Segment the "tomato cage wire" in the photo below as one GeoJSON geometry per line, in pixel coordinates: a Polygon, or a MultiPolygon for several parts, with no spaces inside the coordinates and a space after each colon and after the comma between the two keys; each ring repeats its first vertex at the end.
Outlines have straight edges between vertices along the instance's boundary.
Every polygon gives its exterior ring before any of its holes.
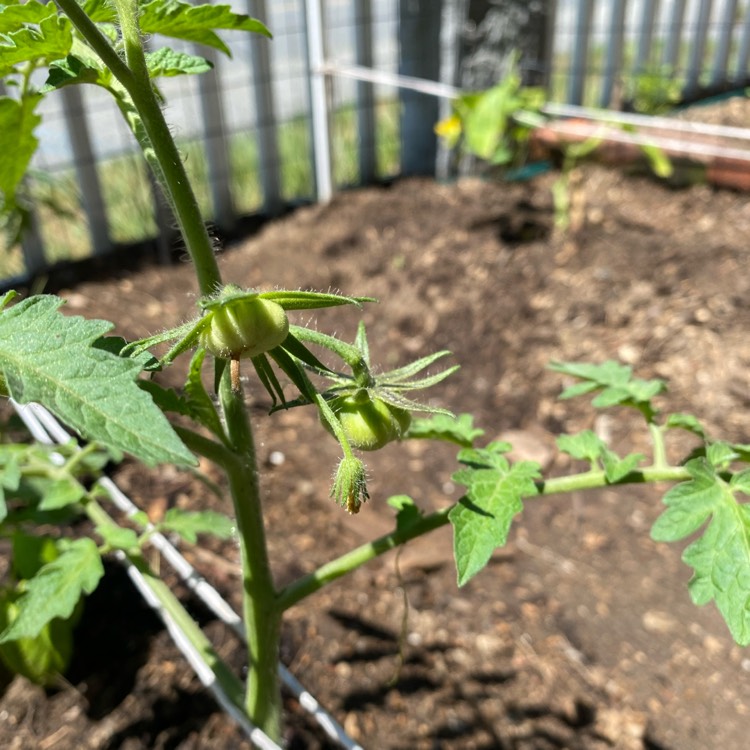
{"type": "MultiPolygon", "coordinates": [[[[251,722],[245,713],[234,704],[217,681],[213,671],[187,637],[182,629],[164,608],[141,574],[122,552],[117,552],[117,559],[124,565],[131,580],[145,601],[162,620],[170,636],[200,680],[221,707],[238,725],[251,742],[261,750],[281,750],[283,749],[251,722]]],[[[185,585],[203,602],[216,617],[230,627],[244,643],[245,633],[241,618],[215,588],[195,569],[166,537],[149,524],[146,528],[152,532],[147,541],[179,575],[185,585]]],[[[279,678],[284,688],[295,697],[302,708],[312,716],[328,737],[347,750],[364,750],[361,746],[346,734],[343,728],[331,714],[327,712],[286,667],[279,663],[279,678]]],[[[20,405],[11,398],[11,404],[35,440],[46,445],[68,444],[73,438],[47,409],[36,403],[20,405]]],[[[140,511],[110,477],[103,477],[97,482],[108,494],[114,505],[129,518],[140,511]]],[[[65,460],[61,454],[52,454],[52,461],[61,465],[65,460]]]]}
{"type": "MultiPolygon", "coordinates": [[[[540,111],[550,119],[543,127],[548,143],[550,134],[555,137],[557,143],[583,140],[593,137],[609,144],[659,147],[669,158],[686,159],[709,165],[716,163],[728,169],[747,173],[748,177],[738,183],[729,183],[733,187],[750,185],[750,129],[690,121],[674,117],[656,116],[548,102],[540,111]]],[[[443,83],[377,70],[363,66],[324,60],[321,54],[312,70],[313,81],[317,79],[322,94],[312,100],[315,145],[321,158],[316,161],[316,176],[320,190],[320,201],[328,201],[332,196],[331,182],[330,135],[328,127],[325,79],[338,77],[409,90],[449,100],[454,99],[464,93],[461,89],[443,83]]]]}

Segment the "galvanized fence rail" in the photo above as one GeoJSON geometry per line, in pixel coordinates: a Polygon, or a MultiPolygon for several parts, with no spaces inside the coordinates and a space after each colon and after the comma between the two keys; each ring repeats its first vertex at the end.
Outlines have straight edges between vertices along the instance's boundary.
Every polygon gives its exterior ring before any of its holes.
{"type": "MultiPolygon", "coordinates": [[[[342,184],[365,184],[399,175],[447,173],[432,127],[449,106],[420,91],[378,83],[374,78],[352,81],[346,70],[359,69],[431,81],[458,89],[488,85],[501,76],[515,47],[522,46],[521,64],[530,81],[547,85],[551,102],[619,109],[637,85],[648,85],[648,76],[659,75],[679,88],[684,99],[750,85],[750,3],[726,0],[443,0],[230,0],[237,10],[263,19],[273,31],[275,40],[229,32],[234,59],[212,56],[216,68],[208,75],[162,81],[170,116],[199,187],[200,199],[219,236],[231,232],[240,217],[253,213],[274,216],[290,203],[328,200],[342,184]],[[341,121],[347,117],[349,152],[342,155],[341,121]],[[389,165],[379,156],[385,139],[391,139],[389,165]],[[390,121],[378,109],[388,103],[390,121]]],[[[0,285],[8,287],[12,275],[29,279],[67,255],[104,255],[121,245],[170,235],[172,221],[157,198],[153,184],[141,177],[125,195],[115,193],[113,175],[134,146],[112,103],[91,88],[68,87],[44,101],[45,121],[39,131],[42,147],[33,167],[48,182],[58,181],[68,215],[53,212],[39,199],[20,248],[0,250],[0,285]],[[136,202],[145,216],[129,219],[136,202]]]]}

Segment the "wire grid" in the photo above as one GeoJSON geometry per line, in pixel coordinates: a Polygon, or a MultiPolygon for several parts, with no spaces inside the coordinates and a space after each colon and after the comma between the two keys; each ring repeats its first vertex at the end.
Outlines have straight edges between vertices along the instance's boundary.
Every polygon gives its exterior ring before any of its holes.
{"type": "MultiPolygon", "coordinates": [[[[162,620],[170,635],[202,683],[214,697],[223,710],[235,720],[250,740],[261,750],[283,750],[250,722],[247,716],[231,701],[217,681],[211,668],[202,658],[178,625],[164,609],[141,574],[122,552],[116,556],[126,567],[129,576],[148,605],[153,608],[162,620]]],[[[154,531],[149,537],[147,543],[156,549],[181,578],[186,586],[206,605],[215,616],[231,628],[245,642],[245,633],[241,618],[211,584],[190,564],[173,544],[162,533],[154,531]]],[[[283,664],[279,664],[279,677],[283,685],[297,700],[303,709],[308,712],[328,736],[346,750],[364,750],[361,746],[348,736],[343,728],[301,684],[283,664]]],[[[11,399],[11,403],[35,440],[46,445],[66,444],[73,438],[47,409],[36,403],[21,405],[11,399]]],[[[140,511],[109,477],[102,477],[97,484],[106,490],[115,506],[127,516],[132,516],[140,511]]],[[[59,454],[53,454],[52,460],[61,465],[65,459],[59,454]]],[[[147,530],[154,530],[150,524],[147,530]]]]}

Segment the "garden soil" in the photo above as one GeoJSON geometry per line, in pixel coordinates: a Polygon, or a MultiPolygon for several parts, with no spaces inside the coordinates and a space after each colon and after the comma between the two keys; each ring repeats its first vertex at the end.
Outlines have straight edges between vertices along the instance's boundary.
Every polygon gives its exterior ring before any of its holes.
{"type": "MultiPolygon", "coordinates": [[[[532,183],[501,184],[472,180],[447,185],[418,179],[338,194],[329,205],[301,208],[219,255],[225,278],[246,287],[331,289],[380,299],[364,308],[374,361],[386,370],[433,351],[448,349],[461,370],[423,396],[434,404],[473,415],[486,440],[510,440],[516,457],[540,461],[548,477],[584,469],[556,451],[555,435],[592,428],[620,452],[649,451],[648,434],[638,416],[620,408],[598,414],[585,399],[558,401],[567,379],[547,368],[549,362],[622,360],[644,378],[666,378],[671,390],[658,400],[662,411],[699,414],[710,434],[750,443],[750,203],[748,196],[699,186],[675,189],[638,176],[588,166],[577,175],[572,232],[554,233],[550,174],[532,183]]],[[[448,527],[367,565],[287,612],[281,656],[294,674],[367,750],[500,749],[744,750],[750,735],[750,652],[735,645],[714,606],[694,607],[687,591],[691,571],[679,560],[685,545],[658,544],[648,538],[667,486],[635,486],[530,500],[514,525],[509,542],[471,582],[458,589],[448,527]]],[[[250,745],[215,705],[113,561],[99,590],[87,602],[71,667],[55,687],[45,690],[16,677],[0,698],[0,747],[16,750],[240,750],[250,745]]],[[[393,444],[367,458],[371,498],[358,515],[350,516],[328,497],[338,449],[308,408],[267,415],[270,402],[246,368],[246,389],[258,439],[269,544],[276,579],[281,585],[393,527],[389,496],[408,493],[424,511],[443,507],[459,498],[454,448],[420,441],[393,444]]],[[[118,332],[132,340],[193,317],[197,294],[185,258],[175,265],[113,270],[75,285],[56,275],[49,280],[68,299],[67,312],[119,321],[118,332]]],[[[150,472],[127,462],[113,472],[118,484],[157,521],[169,507],[231,509],[193,475],[166,468],[150,472]]],[[[236,544],[211,541],[203,548],[185,548],[188,557],[238,608],[240,581],[236,544]]],[[[244,655],[235,637],[183,591],[166,568],[164,574],[208,631],[221,654],[241,673],[244,655]]],[[[285,699],[285,740],[289,748],[331,747],[292,698],[285,699]]],[[[352,339],[360,315],[354,308],[295,314],[295,320],[352,339]]],[[[674,434],[668,446],[672,460],[686,456],[694,445],[687,434],[674,434]]],[[[179,385],[179,361],[165,382],[179,385]]]]}

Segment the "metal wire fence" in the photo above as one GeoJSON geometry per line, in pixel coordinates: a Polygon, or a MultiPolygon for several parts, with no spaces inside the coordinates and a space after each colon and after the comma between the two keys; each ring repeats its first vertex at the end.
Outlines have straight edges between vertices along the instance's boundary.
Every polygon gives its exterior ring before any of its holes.
{"type": "MultiPolygon", "coordinates": [[[[528,82],[547,86],[550,101],[598,107],[666,110],[676,102],[747,86],[750,51],[750,5],[736,0],[377,0],[230,0],[235,10],[263,19],[274,33],[273,41],[237,32],[226,32],[233,59],[213,55],[214,70],[204,75],[164,79],[161,85],[175,133],[206,217],[213,222],[220,237],[232,232],[241,216],[277,214],[290,204],[327,199],[336,189],[414,173],[433,174],[444,165],[432,127],[449,105],[445,98],[345,73],[354,66],[378,73],[396,73],[466,90],[489,86],[501,78],[518,49],[528,82]]],[[[108,253],[122,246],[161,240],[162,253],[166,255],[173,226],[115,105],[96,87],[66,87],[42,102],[43,124],[37,129],[40,145],[27,186],[35,210],[21,247],[0,247],[0,279],[6,287],[14,277],[28,278],[61,261],[108,253]]],[[[206,53],[186,45],[185,51],[206,53]]]]}

